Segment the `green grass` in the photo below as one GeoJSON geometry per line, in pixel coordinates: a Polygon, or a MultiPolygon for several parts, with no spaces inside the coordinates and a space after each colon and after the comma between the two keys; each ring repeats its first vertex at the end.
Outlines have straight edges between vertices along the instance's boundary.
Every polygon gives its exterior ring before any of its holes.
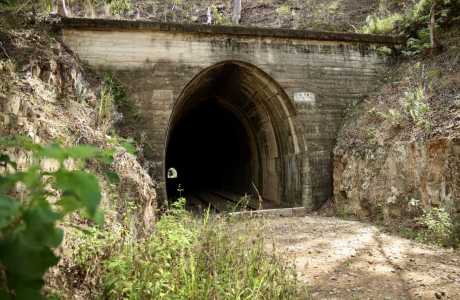
{"type": "Polygon", "coordinates": [[[78,273],[87,275],[81,284],[87,286],[96,281],[89,293],[95,298],[123,299],[308,299],[307,292],[301,286],[292,267],[272,252],[267,251],[266,244],[259,229],[254,226],[242,226],[233,221],[208,215],[201,218],[194,217],[182,209],[183,203],[178,204],[159,220],[153,235],[143,240],[133,240],[124,229],[93,230],[88,233],[76,233],[76,242],[79,246],[73,254],[73,261],[78,267],[78,273]]]}

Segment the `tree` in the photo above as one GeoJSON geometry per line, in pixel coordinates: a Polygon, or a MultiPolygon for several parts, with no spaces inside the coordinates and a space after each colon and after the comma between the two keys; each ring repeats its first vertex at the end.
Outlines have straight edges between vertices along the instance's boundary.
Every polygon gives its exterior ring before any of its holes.
{"type": "Polygon", "coordinates": [[[239,22],[241,18],[241,8],[242,10],[241,4],[241,0],[233,0],[233,7],[232,22],[235,24],[239,24],[239,22]]]}
{"type": "Polygon", "coordinates": [[[429,23],[430,37],[431,47],[433,51],[440,50],[441,46],[438,39],[437,40],[436,27],[436,16],[438,5],[438,0],[432,0],[432,2],[430,14],[430,25],[429,23]]]}
{"type": "Polygon", "coordinates": [[[68,11],[67,9],[65,0],[57,0],[57,13],[62,16],[69,16],[68,11]]]}

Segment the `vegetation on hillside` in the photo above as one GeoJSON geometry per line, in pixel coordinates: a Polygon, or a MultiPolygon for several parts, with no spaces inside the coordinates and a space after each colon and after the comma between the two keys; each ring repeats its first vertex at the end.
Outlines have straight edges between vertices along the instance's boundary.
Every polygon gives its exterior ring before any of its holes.
{"type": "MultiPolygon", "coordinates": [[[[30,27],[38,18],[56,10],[57,1],[47,0],[32,1],[0,0],[0,102],[0,294],[1,299],[40,299],[46,296],[121,299],[306,299],[308,294],[298,281],[294,269],[280,257],[262,236],[261,228],[245,227],[246,223],[208,215],[196,218],[183,209],[184,198],[173,204],[153,227],[156,211],[155,183],[138,160],[143,150],[131,140],[119,137],[115,124],[128,125],[126,119],[135,119],[137,112],[131,107],[122,86],[109,74],[97,75],[86,69],[44,28],[30,27]],[[101,211],[105,213],[105,223],[101,222],[101,211]],[[125,119],[118,110],[130,115],[125,119]]],[[[401,51],[410,58],[399,60],[380,94],[372,96],[351,111],[339,136],[336,154],[349,152],[366,158],[400,141],[423,141],[440,137],[458,140],[460,129],[460,31],[453,26],[459,23],[460,5],[458,0],[377,1],[259,0],[243,2],[241,25],[357,31],[366,33],[401,34],[408,37],[408,44],[401,51]]],[[[65,0],[69,15],[92,17],[141,18],[160,21],[206,23],[208,10],[215,24],[231,24],[231,1],[139,0],[65,0]]],[[[401,207],[407,209],[408,225],[405,233],[419,240],[447,246],[457,246],[460,242],[460,222],[455,207],[423,205],[418,199],[405,194],[401,207]]],[[[383,207],[377,203],[366,204],[378,217],[383,207]]]]}
{"type": "MultiPolygon", "coordinates": [[[[402,49],[403,56],[397,57],[397,64],[387,73],[386,82],[378,92],[350,110],[340,133],[334,155],[342,158],[349,163],[359,161],[370,173],[375,175],[380,181],[368,179],[356,175],[353,180],[364,180],[368,184],[373,183],[368,190],[357,188],[360,199],[347,199],[346,195],[338,195],[337,199],[342,205],[351,201],[361,202],[362,213],[375,220],[380,220],[395,227],[405,235],[421,241],[447,246],[460,247],[460,221],[456,188],[457,184],[454,178],[458,172],[458,161],[455,155],[449,158],[440,177],[445,177],[449,184],[444,199],[427,199],[428,190],[421,201],[421,182],[414,186],[401,184],[395,196],[390,187],[390,171],[383,167],[391,155],[404,150],[403,145],[412,145],[415,150],[419,144],[428,149],[429,158],[420,155],[418,165],[434,167],[442,162],[441,158],[436,161],[436,141],[455,141],[459,138],[460,126],[460,91],[459,87],[460,69],[460,32],[458,28],[460,5],[460,1],[437,1],[436,14],[432,14],[433,0],[422,0],[405,12],[380,19],[372,17],[363,30],[367,32],[405,34],[408,38],[407,46],[402,49]],[[430,37],[435,29],[436,42],[430,37]],[[437,163],[429,164],[430,158],[437,163]],[[386,193],[380,193],[386,187],[386,193]],[[431,23],[434,15],[435,23],[431,23]],[[395,213],[388,213],[393,209],[395,213]]],[[[424,176],[417,168],[411,179],[415,182],[424,176]]],[[[415,167],[406,161],[405,168],[415,167]]],[[[407,168],[398,172],[411,172],[407,168]]]]}
{"type": "Polygon", "coordinates": [[[0,134],[3,138],[0,147],[0,298],[7,299],[73,298],[79,295],[86,299],[95,299],[98,295],[113,299],[127,297],[135,299],[181,298],[200,299],[206,298],[225,299],[229,297],[251,299],[272,299],[305,298],[305,292],[297,281],[293,269],[270,249],[265,249],[266,240],[259,238],[258,231],[239,228],[236,223],[213,218],[196,219],[177,206],[173,206],[157,223],[152,235],[152,227],[156,212],[155,183],[134,157],[141,149],[133,144],[132,140],[118,137],[114,124],[124,118],[116,109],[128,105],[123,88],[109,75],[99,76],[83,69],[76,59],[47,31],[47,26],[10,16],[1,20],[0,75],[0,134]],[[104,215],[104,224],[96,210],[96,206],[104,215]]]}
{"type": "Polygon", "coordinates": [[[78,248],[73,248],[61,267],[68,275],[60,279],[51,282],[47,292],[66,298],[76,293],[83,298],[136,299],[307,299],[309,293],[298,283],[294,270],[277,255],[274,249],[265,248],[266,243],[261,234],[261,228],[231,219],[217,218],[208,213],[198,219],[184,210],[185,199],[179,199],[158,222],[154,234],[141,240],[133,239],[125,225],[129,223],[129,216],[125,218],[124,226],[108,226],[97,228],[90,228],[84,233],[75,229],[70,233],[70,244],[79,244],[78,248]]]}

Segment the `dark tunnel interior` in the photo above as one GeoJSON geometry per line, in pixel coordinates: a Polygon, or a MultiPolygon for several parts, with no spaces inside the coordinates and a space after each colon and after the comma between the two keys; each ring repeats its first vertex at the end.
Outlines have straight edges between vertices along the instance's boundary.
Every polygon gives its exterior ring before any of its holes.
{"type": "Polygon", "coordinates": [[[237,115],[225,107],[214,97],[200,102],[189,109],[176,121],[171,133],[167,149],[166,164],[166,169],[175,168],[178,175],[176,179],[168,179],[167,184],[168,197],[177,198],[179,195],[177,190],[179,182],[184,189],[183,196],[194,195],[204,192],[223,191],[241,195],[250,192],[252,179],[251,168],[252,154],[250,145],[249,134],[237,115]]]}

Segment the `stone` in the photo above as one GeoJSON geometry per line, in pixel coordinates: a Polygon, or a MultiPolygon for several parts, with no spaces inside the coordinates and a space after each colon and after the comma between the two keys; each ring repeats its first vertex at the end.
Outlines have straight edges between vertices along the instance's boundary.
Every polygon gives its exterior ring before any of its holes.
{"type": "Polygon", "coordinates": [[[277,206],[288,207],[303,206],[310,209],[318,207],[332,197],[332,152],[345,108],[359,101],[378,87],[380,77],[386,67],[386,60],[374,51],[380,45],[393,45],[402,42],[397,38],[367,35],[291,30],[153,23],[144,21],[73,19],[64,18],[59,26],[64,43],[85,62],[97,69],[114,71],[126,89],[130,103],[140,114],[134,125],[136,132],[146,133],[146,158],[154,163],[150,174],[159,180],[160,203],[167,197],[166,169],[169,138],[177,123],[204,97],[217,97],[220,104],[233,112],[247,130],[248,140],[238,142],[251,144],[250,182],[255,184],[263,199],[277,206]]]}
{"type": "Polygon", "coordinates": [[[19,96],[15,95],[9,95],[11,96],[7,98],[6,108],[6,112],[14,115],[18,115],[21,105],[21,100],[19,96]]]}

